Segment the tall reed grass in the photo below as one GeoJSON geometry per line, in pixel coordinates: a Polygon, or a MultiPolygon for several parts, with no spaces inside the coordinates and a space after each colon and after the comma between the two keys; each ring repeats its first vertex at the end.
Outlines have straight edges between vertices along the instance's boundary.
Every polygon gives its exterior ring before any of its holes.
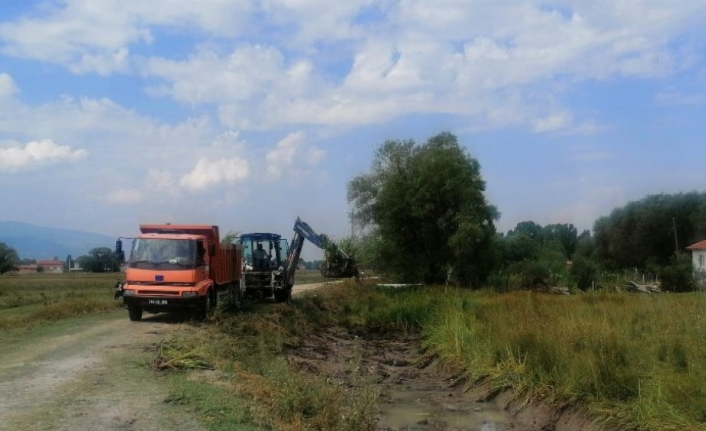
{"type": "Polygon", "coordinates": [[[435,353],[448,364],[465,371],[472,381],[482,381],[494,389],[511,389],[523,397],[542,397],[549,401],[582,407],[616,429],[706,430],[706,297],[702,293],[647,295],[620,293],[594,293],[571,296],[555,296],[531,292],[500,294],[489,291],[474,292],[442,287],[408,288],[404,289],[340,287],[327,294],[300,300],[299,306],[315,319],[336,321],[343,324],[372,326],[396,330],[421,330],[427,352],[435,353]]]}
{"type": "Polygon", "coordinates": [[[704,324],[706,298],[698,294],[668,295],[592,294],[569,297],[517,292],[503,295],[461,293],[456,296],[473,302],[473,306],[464,310],[460,302],[437,309],[435,316],[424,329],[426,344],[444,359],[462,367],[475,379],[487,378],[497,388],[513,388],[518,394],[546,396],[554,400],[582,406],[617,427],[669,430],[706,429],[706,336],[704,324]]]}

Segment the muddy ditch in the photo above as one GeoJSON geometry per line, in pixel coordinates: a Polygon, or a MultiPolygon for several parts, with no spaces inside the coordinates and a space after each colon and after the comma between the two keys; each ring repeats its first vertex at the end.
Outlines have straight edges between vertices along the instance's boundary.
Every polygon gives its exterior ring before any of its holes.
{"type": "Polygon", "coordinates": [[[375,392],[378,400],[375,421],[378,430],[424,431],[429,430],[479,430],[483,431],[524,430],[560,431],[601,429],[572,408],[552,406],[539,402],[514,400],[510,392],[492,393],[481,387],[469,387],[465,379],[438,365],[437,361],[422,351],[420,337],[415,334],[384,331],[375,329],[351,329],[340,327],[327,327],[304,336],[298,345],[288,348],[286,353],[290,364],[302,371],[322,376],[334,384],[375,392]]]}

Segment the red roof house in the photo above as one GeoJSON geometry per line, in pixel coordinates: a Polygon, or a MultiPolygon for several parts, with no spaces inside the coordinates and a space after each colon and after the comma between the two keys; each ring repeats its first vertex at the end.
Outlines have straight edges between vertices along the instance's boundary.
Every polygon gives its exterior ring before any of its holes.
{"type": "Polygon", "coordinates": [[[62,273],[64,266],[64,262],[55,260],[37,260],[37,266],[42,268],[43,272],[50,273],[62,273]]]}

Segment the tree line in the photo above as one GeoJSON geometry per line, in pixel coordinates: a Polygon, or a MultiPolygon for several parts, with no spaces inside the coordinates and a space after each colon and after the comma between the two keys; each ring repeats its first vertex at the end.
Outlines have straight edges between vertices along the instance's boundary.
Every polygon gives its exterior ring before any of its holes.
{"type": "MultiPolygon", "coordinates": [[[[114,251],[106,247],[93,248],[87,255],[80,256],[75,259],[81,269],[87,272],[103,273],[104,272],[116,272],[120,270],[120,263],[114,251]]],[[[19,265],[37,264],[37,260],[25,258],[20,258],[16,250],[4,243],[0,242],[0,275],[8,272],[17,271],[19,265]]],[[[70,255],[66,257],[65,265],[65,269],[69,270],[74,260],[70,255]]],[[[42,268],[38,266],[37,271],[42,273],[42,268]]],[[[53,260],[59,260],[56,256],[53,260]]]]}
{"type": "MultiPolygon", "coordinates": [[[[431,137],[421,144],[411,140],[387,140],[376,149],[369,171],[350,180],[347,186],[348,199],[354,209],[354,219],[360,234],[341,243],[368,268],[405,282],[436,284],[450,283],[472,287],[480,287],[489,284],[501,289],[528,288],[540,285],[570,285],[584,290],[607,280],[606,274],[629,270],[652,274],[661,280],[664,289],[678,291],[694,289],[690,257],[684,251],[685,247],[706,238],[706,192],[655,194],[627,204],[596,220],[592,230],[580,231],[571,223],[559,223],[543,226],[533,221],[522,221],[506,233],[498,233],[494,224],[500,216],[498,210],[487,201],[479,162],[469,154],[452,133],[444,132],[431,137]]],[[[104,247],[91,250],[87,255],[76,259],[84,270],[92,272],[118,271],[119,263],[112,250],[104,247]]],[[[15,269],[19,258],[14,249],[0,243],[0,273],[15,269]]]]}
{"type": "Polygon", "coordinates": [[[436,284],[448,282],[473,287],[491,284],[500,288],[527,288],[539,285],[570,285],[583,289],[595,286],[600,274],[629,270],[653,273],[667,290],[693,290],[691,259],[683,252],[686,246],[706,238],[706,192],[651,195],[612,211],[609,215],[596,220],[592,233],[587,230],[580,231],[571,223],[560,223],[543,226],[533,221],[523,221],[506,233],[497,233],[494,222],[500,217],[497,209],[487,201],[479,163],[459,143],[455,135],[445,132],[432,137],[420,144],[410,140],[388,140],[378,147],[368,172],[353,178],[348,184],[348,199],[354,208],[355,221],[362,229],[353,248],[359,260],[365,265],[402,281],[436,284]]]}

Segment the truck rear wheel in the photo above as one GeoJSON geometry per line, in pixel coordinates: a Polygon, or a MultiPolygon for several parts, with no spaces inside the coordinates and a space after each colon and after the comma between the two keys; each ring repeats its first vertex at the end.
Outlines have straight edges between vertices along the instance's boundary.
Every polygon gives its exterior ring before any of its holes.
{"type": "Polygon", "coordinates": [[[129,319],[131,321],[140,321],[142,318],[143,311],[142,307],[133,306],[129,306],[131,307],[128,307],[129,319]]]}

